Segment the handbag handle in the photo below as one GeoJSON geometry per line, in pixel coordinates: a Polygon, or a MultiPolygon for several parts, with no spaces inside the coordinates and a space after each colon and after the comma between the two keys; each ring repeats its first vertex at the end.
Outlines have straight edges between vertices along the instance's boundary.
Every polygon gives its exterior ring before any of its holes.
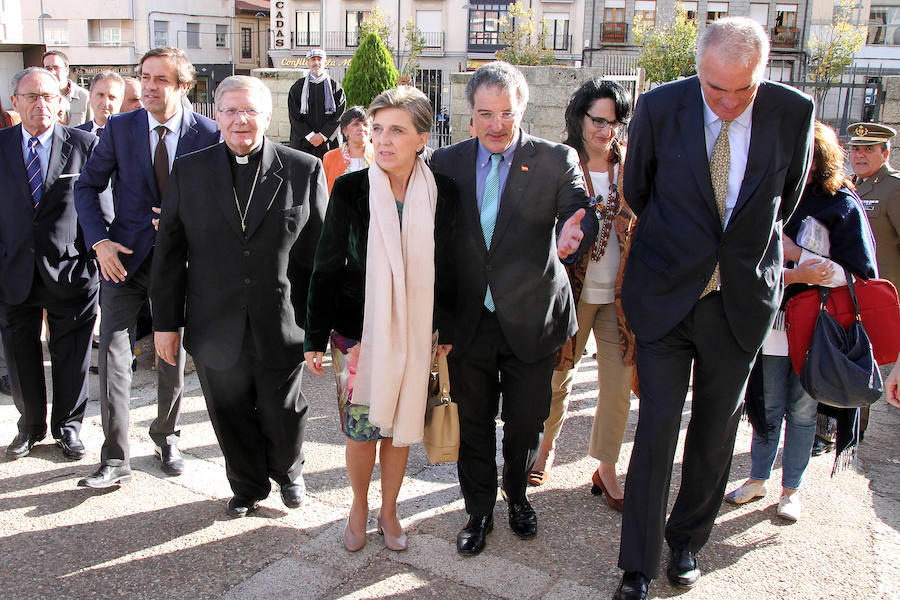
{"type": "MultiPolygon", "coordinates": [[[[844,267],[842,267],[844,272],[848,290],[854,307],[856,320],[861,322],[861,318],[859,310],[858,299],[855,291],[852,274],[844,267]]],[[[823,286],[818,286],[821,303],[820,304],[820,311],[823,310],[827,311],[827,302],[829,298],[831,288],[823,286]]]]}

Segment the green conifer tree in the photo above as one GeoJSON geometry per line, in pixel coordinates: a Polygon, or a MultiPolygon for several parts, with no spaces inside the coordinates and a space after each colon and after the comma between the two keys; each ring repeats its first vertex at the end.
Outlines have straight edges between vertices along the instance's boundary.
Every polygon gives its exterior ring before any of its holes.
{"type": "Polygon", "coordinates": [[[369,33],[360,44],[342,81],[342,86],[346,95],[348,106],[359,105],[367,107],[376,96],[386,90],[396,86],[399,75],[389,51],[376,33],[369,33]]]}

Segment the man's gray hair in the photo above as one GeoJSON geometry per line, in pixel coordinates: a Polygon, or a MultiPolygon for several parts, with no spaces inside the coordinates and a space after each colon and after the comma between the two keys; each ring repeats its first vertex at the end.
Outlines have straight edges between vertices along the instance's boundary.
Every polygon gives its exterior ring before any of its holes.
{"type": "Polygon", "coordinates": [[[106,69],[97,73],[92,79],[89,88],[92,92],[94,87],[98,82],[105,80],[110,80],[120,84],[124,90],[125,82],[122,76],[114,71],[106,69]]]}
{"type": "Polygon", "coordinates": [[[253,92],[257,92],[260,106],[255,107],[260,111],[268,114],[272,114],[272,97],[270,89],[259,79],[254,77],[239,75],[226,77],[216,88],[214,98],[217,109],[221,107],[221,100],[223,95],[227,92],[241,90],[249,90],[253,92]]]}
{"type": "Polygon", "coordinates": [[[746,17],[726,17],[709,23],[698,39],[695,54],[698,72],[702,70],[702,63],[706,52],[713,51],[727,63],[740,64],[753,68],[754,83],[761,81],[768,60],[770,45],[766,32],[760,24],[754,20],[746,17]]]}
{"type": "Polygon", "coordinates": [[[32,66],[20,71],[13,76],[11,82],[12,89],[14,94],[18,94],[18,86],[20,81],[27,76],[34,74],[40,74],[49,77],[58,88],[59,84],[59,81],[53,73],[41,67],[32,66]]]}
{"type": "Polygon", "coordinates": [[[523,107],[527,104],[529,97],[528,85],[524,76],[521,72],[509,63],[501,61],[495,61],[482,66],[474,72],[466,87],[466,99],[470,110],[474,108],[474,93],[481,87],[498,87],[504,90],[515,89],[517,96],[519,108],[523,107]]]}

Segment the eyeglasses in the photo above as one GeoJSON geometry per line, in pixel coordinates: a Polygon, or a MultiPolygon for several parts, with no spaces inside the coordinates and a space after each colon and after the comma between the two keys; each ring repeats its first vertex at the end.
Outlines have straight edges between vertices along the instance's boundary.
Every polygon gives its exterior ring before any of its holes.
{"type": "Polygon", "coordinates": [[[617,121],[609,121],[603,118],[593,116],[589,114],[584,115],[591,120],[597,128],[601,129],[605,129],[609,127],[617,128],[622,124],[617,121]]]}
{"type": "Polygon", "coordinates": [[[45,102],[50,103],[54,102],[60,97],[59,94],[55,94],[45,93],[46,94],[29,93],[21,94],[17,93],[16,95],[20,97],[24,98],[26,103],[31,104],[36,102],[38,98],[42,98],[45,102]]]}
{"type": "Polygon", "coordinates": [[[261,111],[254,109],[244,109],[229,108],[225,109],[221,109],[218,111],[224,114],[229,118],[234,118],[244,113],[248,118],[253,118],[261,114],[261,111]]]}
{"type": "Polygon", "coordinates": [[[492,122],[497,118],[504,122],[511,122],[519,115],[519,111],[503,111],[498,114],[488,111],[476,111],[475,116],[480,120],[486,122],[492,122]]]}

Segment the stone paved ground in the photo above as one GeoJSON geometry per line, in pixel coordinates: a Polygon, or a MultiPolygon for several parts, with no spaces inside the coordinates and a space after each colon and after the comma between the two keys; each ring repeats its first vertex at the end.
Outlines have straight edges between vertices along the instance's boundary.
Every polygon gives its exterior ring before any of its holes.
{"type": "MultiPolygon", "coordinates": [[[[82,435],[89,452],[82,462],[69,462],[46,440],[20,461],[0,461],[0,598],[12,600],[69,597],[80,599],[105,598],[345,599],[356,598],[526,599],[561,600],[610,597],[621,573],[615,568],[621,518],[588,492],[593,460],[585,456],[595,403],[596,365],[587,357],[583,363],[549,483],[529,494],[539,514],[540,534],[532,541],[518,540],[505,525],[505,504],[497,502],[497,525],[482,556],[464,559],[455,554],[454,537],[465,520],[454,465],[429,466],[420,446],[413,449],[399,507],[411,543],[408,552],[389,552],[374,531],[374,512],[378,504],[378,485],[372,485],[369,544],[359,553],[349,554],[341,546],[341,532],[351,496],[343,467],[343,441],[336,418],[332,378],[311,378],[303,384],[312,406],[306,442],[308,499],[300,510],[287,510],[276,491],[253,517],[233,521],[224,515],[224,501],[230,496],[220,452],[208,420],[196,375],[188,376],[182,423],[182,447],[188,458],[185,475],[171,479],[161,474],[146,430],[155,413],[155,379],[149,351],[142,355],[134,389],[131,438],[135,474],[130,484],[104,493],[77,488],[76,481],[96,468],[102,436],[97,400],[91,401],[82,435]]],[[[804,518],[788,525],[774,515],[779,490],[772,488],[766,498],[742,507],[722,506],[711,540],[700,556],[704,576],[693,590],[681,593],[659,578],[650,588],[654,598],[839,599],[900,598],[900,411],[885,404],[875,407],[857,471],[830,478],[831,457],[814,458],[803,485],[804,518]]],[[[729,490],[744,480],[749,470],[750,427],[741,425],[729,490]]],[[[9,396],[0,396],[0,444],[13,439],[17,415],[9,396]]],[[[627,465],[637,413],[635,400],[619,467],[621,473],[627,465]]],[[[96,398],[97,380],[92,377],[92,393],[96,398]]]]}

